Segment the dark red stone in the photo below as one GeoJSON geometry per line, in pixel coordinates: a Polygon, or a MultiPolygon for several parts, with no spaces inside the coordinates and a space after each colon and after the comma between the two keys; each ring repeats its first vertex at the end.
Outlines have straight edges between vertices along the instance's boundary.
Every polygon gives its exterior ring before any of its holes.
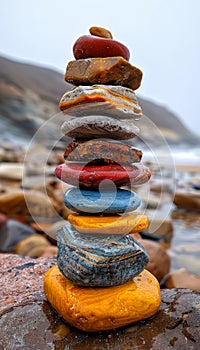
{"type": "Polygon", "coordinates": [[[147,167],[141,166],[124,166],[112,164],[106,165],[88,165],[84,166],[79,164],[66,164],[64,163],[56,167],[55,172],[55,176],[63,181],[67,183],[75,186],[97,188],[103,180],[110,180],[118,187],[125,185],[139,185],[145,183],[149,180],[151,175],[150,171],[147,167]]]}
{"type": "Polygon", "coordinates": [[[112,39],[99,37],[91,35],[85,35],[78,38],[73,47],[73,52],[75,59],[83,59],[88,58],[103,57],[103,58],[107,57],[111,57],[120,56],[127,60],[128,61],[130,57],[130,53],[127,47],[121,43],[112,39]]]}

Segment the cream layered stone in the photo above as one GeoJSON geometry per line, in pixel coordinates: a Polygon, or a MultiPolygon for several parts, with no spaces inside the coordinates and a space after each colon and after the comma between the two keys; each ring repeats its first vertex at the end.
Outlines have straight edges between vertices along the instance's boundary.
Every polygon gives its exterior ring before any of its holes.
{"type": "Polygon", "coordinates": [[[133,90],[122,86],[102,85],[94,85],[90,86],[78,86],[71,90],[66,92],[62,97],[59,106],[61,110],[66,112],[70,115],[78,117],[78,116],[93,115],[100,115],[111,116],[117,118],[123,119],[132,118],[136,120],[140,118],[142,114],[142,110],[139,104],[135,94],[133,90]]]}

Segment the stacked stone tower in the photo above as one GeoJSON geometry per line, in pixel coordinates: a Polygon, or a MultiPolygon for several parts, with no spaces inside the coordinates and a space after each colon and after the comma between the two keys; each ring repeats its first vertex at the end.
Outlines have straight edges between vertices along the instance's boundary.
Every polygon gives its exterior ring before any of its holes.
{"type": "Polygon", "coordinates": [[[66,119],[62,126],[62,132],[72,139],[64,153],[65,162],[56,168],[55,175],[61,180],[71,185],[64,195],[64,204],[74,212],[68,216],[69,222],[57,232],[58,251],[58,265],[49,270],[45,277],[44,287],[48,300],[63,318],[73,326],[86,331],[98,331],[116,328],[151,316],[157,312],[160,304],[160,291],[158,281],[144,268],[148,262],[148,256],[145,250],[130,234],[146,229],[148,225],[147,215],[134,211],[140,206],[140,198],[131,190],[132,186],[141,185],[148,181],[151,175],[149,169],[141,164],[142,152],[130,144],[130,140],[138,133],[137,123],[142,113],[134,92],[140,85],[143,72],[129,63],[129,50],[120,42],[113,40],[111,33],[103,28],[91,27],[89,35],[84,35],[77,40],[73,48],[75,60],[68,63],[65,80],[75,86],[61,98],[60,107],[66,119]]]}

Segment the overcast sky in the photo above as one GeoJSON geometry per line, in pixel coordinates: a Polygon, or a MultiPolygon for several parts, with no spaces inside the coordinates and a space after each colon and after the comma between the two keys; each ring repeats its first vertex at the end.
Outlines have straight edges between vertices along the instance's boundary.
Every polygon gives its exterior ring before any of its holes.
{"type": "Polygon", "coordinates": [[[200,135],[200,90],[199,86],[200,76],[200,0],[115,0],[111,1],[107,0],[96,1],[88,0],[78,0],[74,1],[62,0],[0,0],[1,7],[0,18],[0,33],[1,55],[22,61],[39,65],[51,67],[63,73],[69,60],[73,59],[72,48],[74,42],[81,35],[87,34],[90,26],[97,25],[107,28],[112,32],[114,39],[120,41],[128,47],[131,53],[130,62],[140,68],[144,73],[142,85],[135,93],[165,106],[175,113],[190,129],[200,135]]]}

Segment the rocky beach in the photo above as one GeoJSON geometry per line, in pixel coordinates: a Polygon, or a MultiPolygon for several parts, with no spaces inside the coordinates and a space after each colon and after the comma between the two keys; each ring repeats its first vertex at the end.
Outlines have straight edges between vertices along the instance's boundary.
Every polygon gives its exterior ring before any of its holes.
{"type": "Polygon", "coordinates": [[[4,338],[1,342],[0,349],[79,349],[85,345],[85,349],[132,349],[135,344],[142,349],[158,349],[161,345],[169,348],[198,349],[199,337],[197,330],[199,326],[200,258],[199,240],[200,236],[200,160],[198,150],[194,145],[200,143],[197,137],[190,133],[171,112],[166,116],[167,110],[141,98],[140,103],[146,115],[155,126],[153,130],[157,140],[149,137],[146,124],[141,127],[143,133],[134,144],[146,145],[147,154],[142,163],[151,169],[152,175],[150,182],[144,189],[136,186],[134,190],[141,197],[140,211],[148,215],[150,221],[147,229],[141,230],[133,235],[145,248],[150,258],[147,268],[159,281],[161,288],[162,302],[158,317],[111,332],[89,335],[76,330],[63,321],[50,307],[43,293],[43,278],[47,270],[55,264],[57,255],[56,230],[67,223],[72,210],[67,208],[63,202],[64,192],[71,187],[54,176],[54,169],[65,161],[63,157],[66,147],[66,139],[62,137],[56,124],[61,125],[62,118],[56,106],[58,96],[65,92],[66,85],[58,73],[43,69],[9,61],[2,57],[3,69],[0,83],[1,93],[0,107],[2,132],[0,142],[0,261],[1,279],[0,306],[1,316],[0,321],[4,338]],[[45,79],[42,86],[33,77],[31,86],[29,77],[34,75],[38,68],[45,79]],[[56,95],[45,86],[49,82],[53,82],[56,95]],[[163,151],[158,155],[156,148],[160,140],[163,144],[163,151]],[[12,79],[9,75],[11,65],[16,69],[12,79]],[[13,333],[5,325],[13,321],[13,333]],[[32,345],[39,329],[38,340],[32,345]],[[17,324],[22,324],[23,331],[17,324]]]}

